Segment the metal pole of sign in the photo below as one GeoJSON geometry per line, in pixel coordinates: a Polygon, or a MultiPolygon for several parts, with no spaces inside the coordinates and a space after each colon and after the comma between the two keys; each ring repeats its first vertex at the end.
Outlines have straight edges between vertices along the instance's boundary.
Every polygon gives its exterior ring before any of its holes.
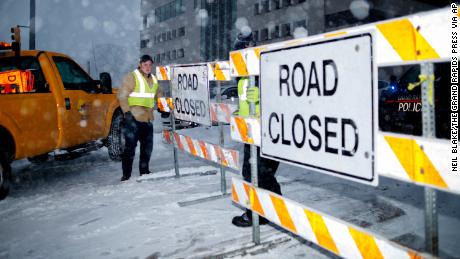
{"type": "MultiPolygon", "coordinates": [[[[226,180],[225,169],[219,157],[220,166],[221,178],[221,191],[224,196],[226,193],[226,180]]],[[[219,121],[218,120],[219,132],[219,144],[222,148],[224,145],[224,139],[223,124],[219,121]]],[[[219,81],[217,81],[217,94],[216,99],[218,104],[219,103],[222,101],[221,96],[221,82],[219,81]]]]}
{"type": "MultiPolygon", "coordinates": [[[[421,75],[425,76],[426,80],[423,81],[421,86],[422,106],[422,110],[423,136],[431,138],[435,137],[435,122],[434,91],[434,67],[433,63],[423,63],[421,66],[421,75]]],[[[424,193],[425,199],[425,233],[426,251],[435,256],[438,256],[438,220],[437,213],[436,190],[430,187],[425,187],[424,193]]],[[[424,169],[422,167],[422,174],[424,169]]]]}
{"type": "MultiPolygon", "coordinates": [[[[251,182],[254,187],[258,187],[258,177],[257,154],[257,146],[251,144],[250,149],[250,153],[251,175],[251,182]]],[[[253,241],[256,245],[260,245],[260,235],[259,216],[252,210],[252,219],[253,241]]],[[[256,103],[250,103],[250,116],[256,116],[256,103]]],[[[255,76],[249,76],[249,87],[255,87],[255,76]]],[[[251,191],[250,196],[251,194],[250,200],[252,205],[253,199],[252,195],[254,195],[251,191]]]]}
{"type": "MultiPolygon", "coordinates": [[[[178,156],[177,154],[176,141],[174,136],[176,129],[175,122],[174,109],[172,106],[171,110],[170,115],[172,130],[171,139],[172,137],[173,149],[174,161],[175,173],[175,177],[178,178],[180,177],[179,168],[178,156]]],[[[167,82],[169,83],[170,92],[172,95],[172,85],[171,80],[167,82]]],[[[173,74],[171,70],[171,75],[173,74]]]]}

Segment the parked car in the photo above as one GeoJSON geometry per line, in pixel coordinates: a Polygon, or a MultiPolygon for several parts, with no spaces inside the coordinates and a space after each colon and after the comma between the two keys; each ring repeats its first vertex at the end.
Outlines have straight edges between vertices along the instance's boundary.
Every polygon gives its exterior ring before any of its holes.
{"type": "MultiPolygon", "coordinates": [[[[229,86],[225,86],[221,87],[221,102],[224,103],[234,104],[238,105],[239,98],[238,97],[238,90],[236,85],[231,85],[229,86]]],[[[214,87],[210,92],[210,101],[213,102],[217,102],[217,87],[214,87]]]]}

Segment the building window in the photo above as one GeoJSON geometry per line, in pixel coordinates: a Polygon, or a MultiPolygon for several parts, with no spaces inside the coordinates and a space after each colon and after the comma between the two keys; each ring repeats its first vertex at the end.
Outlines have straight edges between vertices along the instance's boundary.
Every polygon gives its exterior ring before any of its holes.
{"type": "Polygon", "coordinates": [[[303,3],[307,0],[298,0],[298,3],[303,3]]]}
{"type": "Polygon", "coordinates": [[[260,33],[260,41],[263,41],[268,40],[268,28],[265,28],[261,30],[260,33]]]}
{"type": "Polygon", "coordinates": [[[167,39],[170,40],[172,39],[171,31],[168,31],[167,34],[167,39]]]}
{"type": "Polygon", "coordinates": [[[184,56],[184,49],[182,48],[180,49],[179,49],[177,54],[178,58],[183,58],[184,56]]]}
{"type": "Polygon", "coordinates": [[[172,52],[168,51],[166,53],[166,58],[169,60],[171,60],[171,53],[172,52]]]}
{"type": "Polygon", "coordinates": [[[156,16],[155,22],[162,22],[175,17],[183,13],[184,9],[183,0],[174,0],[159,7],[155,9],[155,18],[156,16]]]}
{"type": "Polygon", "coordinates": [[[273,27],[271,33],[271,39],[274,39],[279,38],[279,25],[277,25],[273,27]]]}
{"type": "Polygon", "coordinates": [[[150,39],[143,39],[145,40],[141,40],[140,48],[146,48],[148,44],[149,40],[150,39]]]}
{"type": "Polygon", "coordinates": [[[260,14],[259,5],[259,3],[255,3],[254,6],[254,15],[256,15],[260,14]]]}
{"type": "Polygon", "coordinates": [[[144,15],[143,18],[143,27],[144,29],[147,28],[147,15],[144,15]]]}
{"type": "Polygon", "coordinates": [[[280,4],[279,0],[271,0],[271,10],[276,10],[280,9],[280,4]]]}
{"type": "Polygon", "coordinates": [[[176,55],[177,51],[175,50],[172,51],[171,59],[174,60],[177,58],[177,53],[176,55]]]}
{"type": "Polygon", "coordinates": [[[166,41],[166,34],[164,31],[161,35],[162,42],[166,41]]]}
{"type": "Polygon", "coordinates": [[[175,29],[173,30],[172,31],[172,39],[175,39],[177,35],[177,30],[175,29]]]}
{"type": "Polygon", "coordinates": [[[282,37],[292,36],[291,35],[291,27],[290,23],[284,23],[286,24],[282,24],[281,29],[281,33],[282,37]]]}
{"type": "Polygon", "coordinates": [[[161,61],[159,62],[164,62],[165,61],[165,57],[166,55],[167,54],[163,53],[161,55],[161,61]]]}
{"type": "Polygon", "coordinates": [[[156,63],[160,63],[161,62],[160,58],[160,54],[158,54],[160,53],[156,54],[155,61],[156,63]]]}
{"type": "Polygon", "coordinates": [[[262,0],[262,8],[261,13],[266,13],[270,11],[269,8],[269,2],[268,0],[264,0],[263,2],[262,0]]]}
{"type": "Polygon", "coordinates": [[[181,27],[180,29],[179,27],[179,33],[178,31],[179,36],[185,36],[185,27],[181,27]]]}

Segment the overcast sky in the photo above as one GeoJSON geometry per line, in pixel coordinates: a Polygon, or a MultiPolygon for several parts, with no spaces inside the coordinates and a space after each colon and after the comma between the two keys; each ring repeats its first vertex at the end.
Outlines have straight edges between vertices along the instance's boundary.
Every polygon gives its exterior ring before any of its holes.
{"type": "MultiPolygon", "coordinates": [[[[112,57],[105,59],[103,53],[94,53],[93,49],[104,49],[103,45],[117,46],[119,53],[123,51],[125,64],[135,65],[138,60],[139,52],[139,32],[141,28],[140,7],[140,0],[36,0],[36,49],[49,50],[63,53],[75,58],[86,70],[88,61],[91,60],[91,66],[94,66],[94,59],[96,55],[96,66],[102,67],[106,60],[120,60],[112,57]]],[[[17,25],[29,25],[29,0],[0,0],[0,41],[10,41],[10,27],[17,25]]],[[[29,42],[29,28],[22,28],[22,49],[28,49],[29,42]]],[[[100,68],[97,72],[102,72],[100,68]]]]}

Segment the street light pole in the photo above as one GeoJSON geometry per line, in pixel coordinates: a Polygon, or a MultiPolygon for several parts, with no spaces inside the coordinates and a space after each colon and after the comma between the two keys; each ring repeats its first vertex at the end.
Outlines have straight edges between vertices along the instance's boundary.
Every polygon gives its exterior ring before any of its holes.
{"type": "Polygon", "coordinates": [[[35,0],[30,0],[30,20],[29,24],[30,28],[29,33],[29,48],[30,50],[34,50],[35,48],[35,0]]]}

